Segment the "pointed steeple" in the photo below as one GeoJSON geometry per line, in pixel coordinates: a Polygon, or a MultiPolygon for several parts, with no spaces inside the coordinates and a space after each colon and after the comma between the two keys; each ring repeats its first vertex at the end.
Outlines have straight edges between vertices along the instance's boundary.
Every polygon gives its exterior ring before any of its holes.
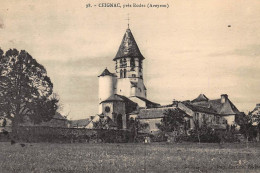
{"type": "Polygon", "coordinates": [[[137,57],[143,60],[144,58],[139,49],[132,33],[130,29],[128,28],[125,33],[123,39],[121,43],[118,51],[114,59],[112,60],[114,60],[126,57],[137,57]]]}

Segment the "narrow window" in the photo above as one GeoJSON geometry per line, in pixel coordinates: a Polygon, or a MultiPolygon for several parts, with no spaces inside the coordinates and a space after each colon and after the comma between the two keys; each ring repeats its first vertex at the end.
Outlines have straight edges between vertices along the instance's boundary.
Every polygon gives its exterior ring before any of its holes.
{"type": "Polygon", "coordinates": [[[134,58],[131,58],[130,62],[131,70],[132,71],[134,71],[135,66],[135,62],[134,58]]]}
{"type": "Polygon", "coordinates": [[[124,66],[123,65],[123,62],[121,58],[120,60],[120,67],[124,66]]]}
{"type": "Polygon", "coordinates": [[[120,78],[123,78],[123,70],[121,68],[120,73],[120,78]]]}
{"type": "Polygon", "coordinates": [[[125,58],[124,57],[123,63],[123,67],[126,67],[127,66],[127,62],[125,58]]]}
{"type": "Polygon", "coordinates": [[[124,78],[126,78],[126,69],[124,69],[124,78]]]}

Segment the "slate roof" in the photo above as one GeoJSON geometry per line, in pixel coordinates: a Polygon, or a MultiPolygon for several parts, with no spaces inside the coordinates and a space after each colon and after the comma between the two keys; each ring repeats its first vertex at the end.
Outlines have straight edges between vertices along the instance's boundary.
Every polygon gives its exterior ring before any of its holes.
{"type": "Polygon", "coordinates": [[[127,57],[137,57],[141,59],[145,59],[144,58],[139,49],[132,33],[130,29],[128,28],[125,33],[122,41],[120,45],[117,53],[114,59],[113,58],[114,62],[116,59],[127,57]]]}
{"type": "Polygon", "coordinates": [[[146,109],[142,109],[140,110],[137,118],[140,119],[151,119],[162,118],[166,115],[164,115],[165,111],[169,110],[173,110],[177,109],[185,114],[185,117],[191,117],[185,113],[185,112],[178,108],[174,107],[171,108],[169,107],[166,108],[156,108],[146,109]]]}
{"type": "Polygon", "coordinates": [[[207,108],[207,107],[200,106],[185,102],[183,102],[184,105],[192,110],[196,112],[202,112],[212,114],[217,114],[217,112],[211,108],[207,108]]]}
{"type": "Polygon", "coordinates": [[[163,118],[165,116],[164,113],[164,112],[169,109],[155,108],[151,108],[153,109],[141,109],[138,115],[138,119],[150,119],[163,118]]]}
{"type": "MultiPolygon", "coordinates": [[[[193,105],[202,107],[210,109],[214,111],[218,114],[223,115],[230,115],[241,114],[239,110],[236,107],[229,99],[227,96],[226,99],[225,103],[221,103],[221,99],[209,100],[201,99],[203,100],[198,99],[198,101],[196,101],[197,98],[195,99],[191,102],[192,104],[193,105]]],[[[198,98],[201,98],[200,95],[198,98]]],[[[204,96],[206,97],[205,94],[204,96]]]]}
{"type": "Polygon", "coordinates": [[[109,71],[107,68],[97,77],[104,76],[108,76],[106,75],[111,76],[116,76],[116,75],[110,72],[109,71]]]}
{"type": "Polygon", "coordinates": [[[110,96],[110,97],[100,103],[106,102],[117,101],[125,102],[124,101],[124,99],[119,96],[120,95],[115,94],[113,95],[110,96]]]}
{"type": "Polygon", "coordinates": [[[192,100],[192,102],[197,102],[204,101],[208,101],[209,100],[204,94],[200,94],[196,99],[192,100]]]}
{"type": "Polygon", "coordinates": [[[91,120],[89,119],[81,119],[79,120],[70,120],[69,122],[72,128],[73,127],[85,127],[89,124],[91,120]]]}

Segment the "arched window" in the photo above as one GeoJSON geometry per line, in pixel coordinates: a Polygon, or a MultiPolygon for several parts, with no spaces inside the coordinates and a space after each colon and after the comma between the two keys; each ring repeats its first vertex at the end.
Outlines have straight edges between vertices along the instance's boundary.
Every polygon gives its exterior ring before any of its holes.
{"type": "Polygon", "coordinates": [[[121,68],[120,73],[120,78],[123,78],[123,70],[121,68]]]}
{"type": "Polygon", "coordinates": [[[126,78],[126,69],[124,69],[124,78],[126,78]]]}

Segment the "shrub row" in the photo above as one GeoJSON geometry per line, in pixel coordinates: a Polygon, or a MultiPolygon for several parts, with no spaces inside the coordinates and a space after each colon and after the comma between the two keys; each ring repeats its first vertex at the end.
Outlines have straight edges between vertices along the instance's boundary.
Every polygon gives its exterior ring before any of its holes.
{"type": "Polygon", "coordinates": [[[21,126],[12,131],[12,138],[18,141],[29,142],[55,142],[62,143],[85,142],[103,142],[107,143],[107,142],[111,143],[118,142],[116,143],[124,142],[128,142],[132,140],[131,138],[132,136],[130,132],[129,131],[121,130],[115,130],[95,129],[73,128],[62,128],[48,127],[38,126],[40,127],[35,126],[31,127],[32,126],[21,126]]]}

